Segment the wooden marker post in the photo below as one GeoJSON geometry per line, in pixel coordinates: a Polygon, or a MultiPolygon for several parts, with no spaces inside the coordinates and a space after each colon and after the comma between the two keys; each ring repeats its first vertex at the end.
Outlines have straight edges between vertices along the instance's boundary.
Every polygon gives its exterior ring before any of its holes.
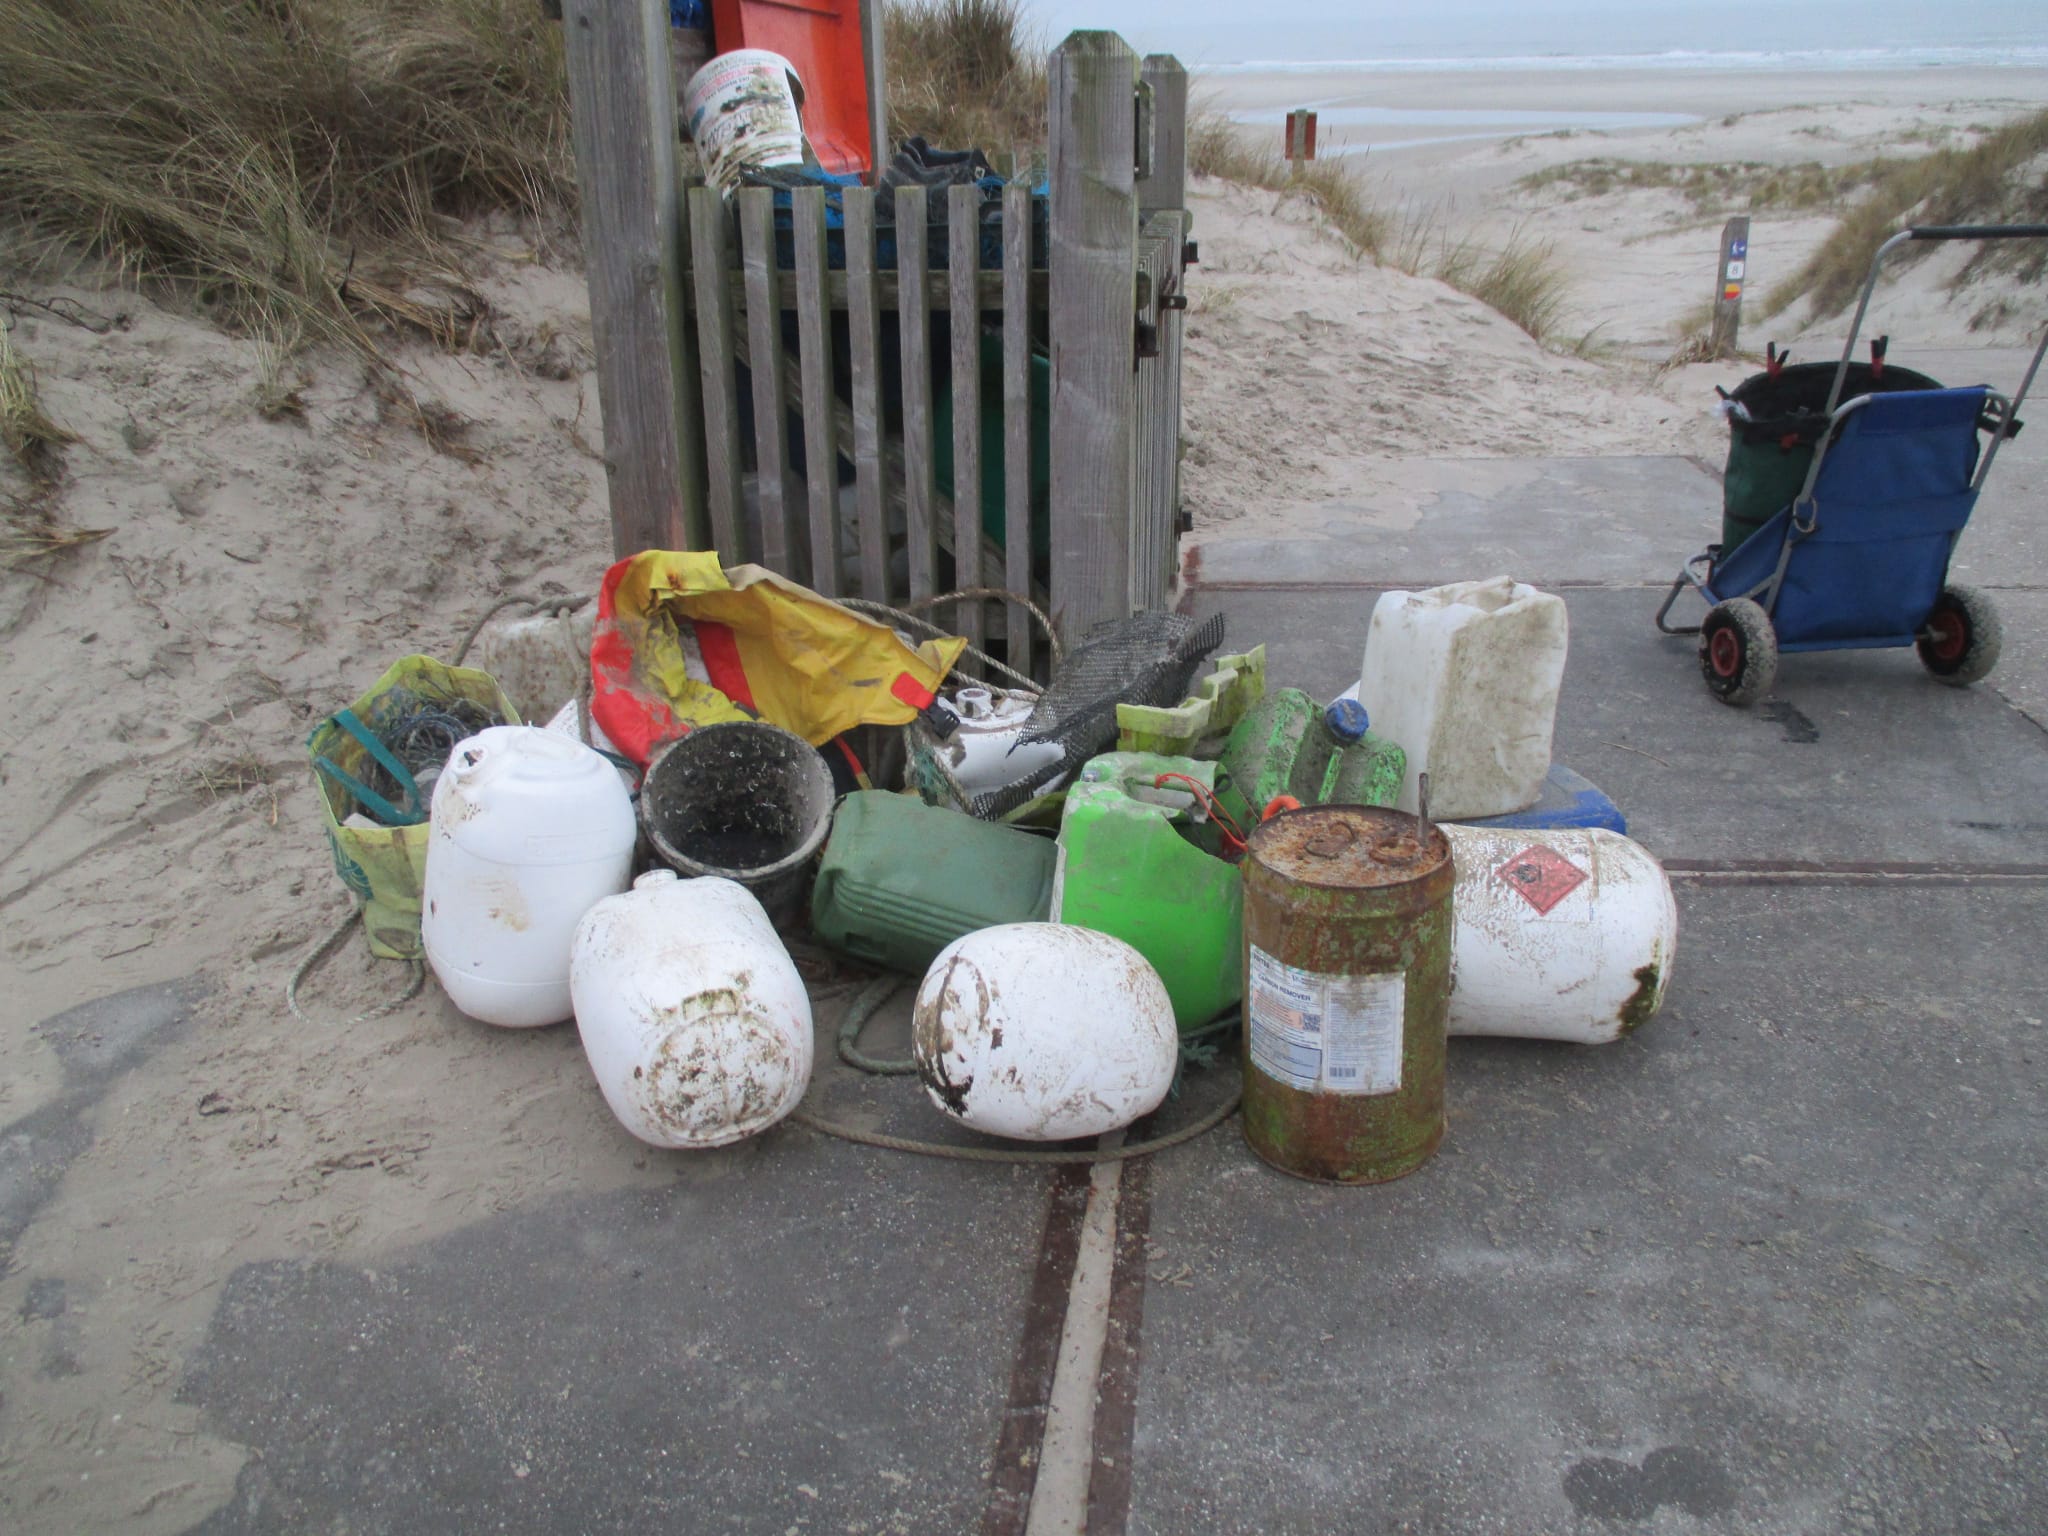
{"type": "Polygon", "coordinates": [[[1749,216],[1735,216],[1728,221],[1722,232],[1710,335],[1710,352],[1715,359],[1731,356],[1736,352],[1742,291],[1745,285],[1750,221],[1749,216]]]}
{"type": "Polygon", "coordinates": [[[1286,125],[1286,154],[1293,176],[1300,177],[1305,162],[1316,159],[1317,113],[1306,109],[1297,109],[1289,112],[1286,125]]]}

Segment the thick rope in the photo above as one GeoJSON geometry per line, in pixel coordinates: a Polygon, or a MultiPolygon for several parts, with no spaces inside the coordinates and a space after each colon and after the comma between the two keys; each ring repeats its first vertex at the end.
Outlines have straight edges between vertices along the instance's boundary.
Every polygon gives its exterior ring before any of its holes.
{"type": "Polygon", "coordinates": [[[351,910],[329,934],[296,967],[287,981],[285,993],[289,1010],[300,1022],[317,1027],[345,1028],[364,1023],[394,1012],[417,997],[423,988],[425,976],[425,963],[417,958],[409,962],[411,977],[406,990],[399,996],[331,1026],[312,1018],[299,1006],[298,992],[307,977],[339,947],[359,922],[359,910],[351,910]]]}
{"type": "Polygon", "coordinates": [[[537,597],[520,594],[502,598],[490,606],[470,627],[456,648],[451,665],[462,666],[469,651],[489,621],[499,613],[513,607],[524,607],[533,611],[551,611],[563,615],[577,611],[590,601],[589,596],[537,597]]]}
{"type": "Polygon", "coordinates": [[[884,1076],[905,1076],[914,1074],[917,1069],[915,1061],[909,1058],[884,1059],[867,1056],[858,1046],[860,1034],[878,1011],[896,993],[907,978],[894,973],[886,973],[865,984],[849,1005],[837,1033],[837,1054],[842,1061],[862,1072],[884,1076]]]}
{"type": "Polygon", "coordinates": [[[1220,1105],[1189,1125],[1167,1135],[1114,1148],[1097,1150],[1045,1151],[979,1147],[921,1141],[857,1129],[829,1121],[800,1106],[790,1114],[791,1121],[813,1131],[866,1146],[956,1160],[1000,1164],[1053,1165],[1080,1165],[1123,1161],[1169,1150],[1206,1134],[1227,1120],[1237,1110],[1242,1091],[1234,1089],[1220,1105]]]}

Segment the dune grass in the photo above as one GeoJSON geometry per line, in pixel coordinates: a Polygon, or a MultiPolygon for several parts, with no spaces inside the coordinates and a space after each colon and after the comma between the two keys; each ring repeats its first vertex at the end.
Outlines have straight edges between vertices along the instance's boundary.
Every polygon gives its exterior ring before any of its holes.
{"type": "Polygon", "coordinates": [[[887,7],[884,56],[888,72],[889,135],[894,143],[918,134],[938,148],[981,148],[1002,169],[1014,162],[1027,173],[1044,162],[1047,140],[1047,50],[1018,0],[902,0],[887,7]]]}
{"type": "Polygon", "coordinates": [[[369,350],[368,323],[380,315],[374,286],[351,287],[352,270],[443,262],[443,218],[503,207],[541,218],[560,216],[574,198],[560,32],[531,0],[0,0],[0,216],[19,221],[52,249],[81,250],[111,261],[133,278],[183,291],[229,327],[281,340],[332,340],[369,350]]]}
{"type": "MultiPolygon", "coordinates": [[[[1920,157],[1877,162],[1866,195],[1844,215],[1824,245],[1797,271],[1767,295],[1761,313],[1768,319],[1805,300],[1809,321],[1839,314],[1856,298],[1882,241],[1907,226],[2004,222],[2048,222],[2048,110],[2041,110],[1990,130],[1967,148],[1938,148],[1920,157]]],[[[2032,241],[1980,246],[1960,276],[1962,283],[1983,272],[2011,272],[2024,282],[2037,282],[2048,269],[2048,243],[2032,241]]]]}
{"type": "MultiPolygon", "coordinates": [[[[1343,156],[1307,162],[1298,176],[1277,148],[1260,144],[1218,112],[1198,114],[1188,127],[1188,153],[1191,172],[1302,197],[1361,255],[1411,274],[1438,279],[1494,308],[1541,343],[1554,343],[1564,309],[1568,278],[1550,246],[1514,231],[1500,247],[1490,247],[1471,237],[1453,234],[1441,209],[1400,220],[1372,202],[1366,187],[1343,156]]],[[[1584,352],[1591,343],[1588,337],[1570,350],[1584,352]]]]}
{"type": "Polygon", "coordinates": [[[1397,233],[1394,221],[1372,204],[1363,186],[1338,157],[1307,162],[1297,178],[1290,163],[1268,142],[1256,144],[1250,134],[1216,111],[1196,114],[1188,124],[1187,151],[1190,172],[1261,188],[1295,194],[1312,203],[1332,227],[1362,255],[1380,260],[1397,233]]]}
{"type": "Polygon", "coordinates": [[[13,344],[4,326],[0,324],[0,442],[37,490],[49,490],[63,475],[63,449],[76,438],[49,418],[42,405],[33,366],[13,344]]]}

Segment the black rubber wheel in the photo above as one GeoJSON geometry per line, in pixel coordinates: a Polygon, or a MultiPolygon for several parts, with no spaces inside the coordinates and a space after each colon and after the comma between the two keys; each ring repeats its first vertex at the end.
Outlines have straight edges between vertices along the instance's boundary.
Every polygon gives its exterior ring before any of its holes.
{"type": "Polygon", "coordinates": [[[1768,615],[1751,599],[1734,599],[1712,607],[1702,627],[1699,651],[1702,674],[1710,691],[1723,702],[1737,707],[1753,703],[1768,691],[1774,679],[1778,655],[1776,637],[1768,615]]]}
{"type": "Polygon", "coordinates": [[[1990,674],[1998,661],[2002,643],[2001,624],[1990,596],[1973,587],[1949,584],[1940,594],[1917,640],[1916,649],[1922,663],[1937,680],[1953,686],[1968,686],[1990,674]]]}

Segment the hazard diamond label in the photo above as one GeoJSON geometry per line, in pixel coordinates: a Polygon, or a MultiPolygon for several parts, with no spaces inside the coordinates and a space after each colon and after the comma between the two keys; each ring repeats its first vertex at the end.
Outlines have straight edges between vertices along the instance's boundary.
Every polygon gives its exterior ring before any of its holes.
{"type": "Polygon", "coordinates": [[[1588,874],[1556,851],[1541,845],[1533,845],[1498,865],[1495,874],[1528,901],[1539,915],[1546,915],[1589,878],[1588,874]]]}

